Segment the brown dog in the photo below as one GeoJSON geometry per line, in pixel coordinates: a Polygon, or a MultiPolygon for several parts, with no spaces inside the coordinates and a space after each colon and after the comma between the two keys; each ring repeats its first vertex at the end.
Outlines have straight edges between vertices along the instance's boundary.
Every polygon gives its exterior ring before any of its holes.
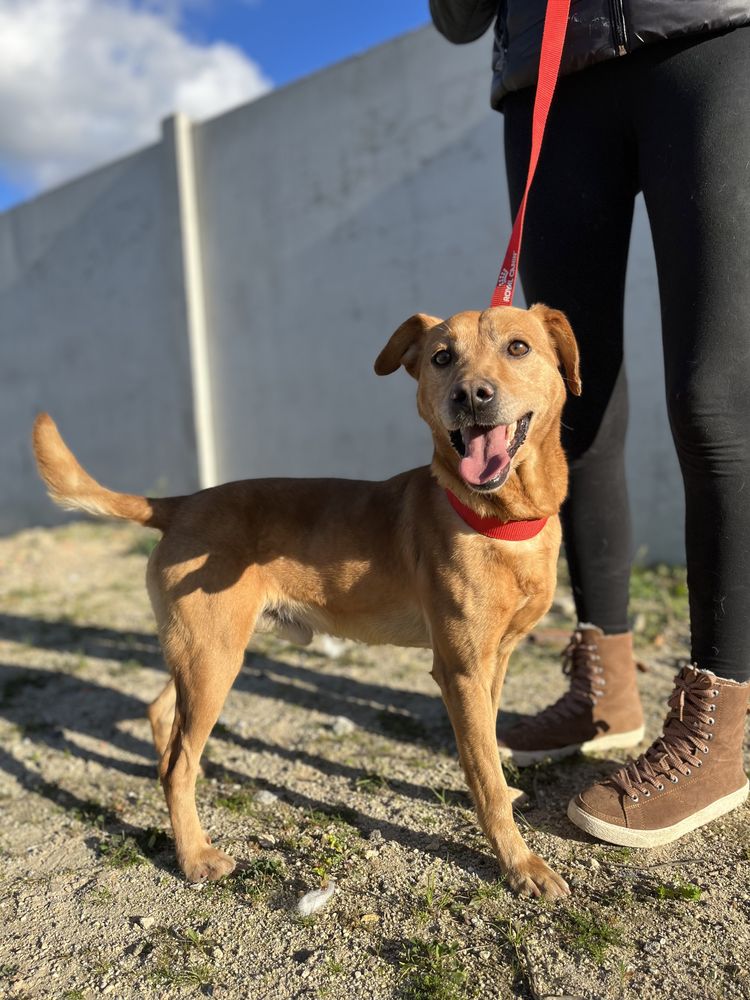
{"type": "Polygon", "coordinates": [[[432,647],[434,656],[432,673],[441,690],[455,733],[461,762],[484,831],[512,888],[522,892],[555,896],[567,893],[567,884],[525,845],[516,827],[496,745],[495,726],[503,679],[511,651],[547,610],[552,599],[560,537],[557,513],[567,490],[566,466],[560,443],[560,417],[567,385],[580,394],[577,347],[569,324],[561,313],[538,304],[528,311],[510,307],[461,313],[444,321],[420,314],[409,319],[394,333],[374,364],[377,374],[389,374],[402,365],[418,382],[418,410],[433,431],[433,464],[382,482],[277,479],[234,482],[185,497],[153,499],[107,491],[82,469],[45,413],[36,418],[33,441],[39,470],[54,500],[69,508],[136,521],[164,532],[148,563],[147,583],[171,680],[149,709],[161,778],[175,836],[178,861],[188,880],[217,879],[233,870],[234,861],[210,843],[200,825],[195,802],[195,783],[204,746],[243,661],[245,648],[254,630],[275,630],[296,641],[309,641],[314,630],[374,643],[432,647]],[[522,541],[498,539],[473,530],[451,506],[445,488],[476,514],[508,522],[550,518],[535,536],[522,541]]]}

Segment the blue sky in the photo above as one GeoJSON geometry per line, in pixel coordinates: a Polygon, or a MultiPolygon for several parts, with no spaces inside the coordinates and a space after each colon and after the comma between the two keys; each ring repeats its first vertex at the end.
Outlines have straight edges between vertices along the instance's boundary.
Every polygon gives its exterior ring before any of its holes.
{"type": "Polygon", "coordinates": [[[187,30],[196,40],[221,38],[231,40],[258,62],[276,85],[282,85],[427,23],[429,19],[428,0],[275,0],[221,0],[221,2],[196,4],[186,19],[187,30]]]}
{"type": "Polygon", "coordinates": [[[67,5],[57,0],[0,0],[0,210],[152,140],[156,139],[160,120],[178,106],[196,118],[208,117],[233,104],[256,97],[269,88],[281,86],[429,22],[428,0],[317,0],[84,0],[67,5]]]}

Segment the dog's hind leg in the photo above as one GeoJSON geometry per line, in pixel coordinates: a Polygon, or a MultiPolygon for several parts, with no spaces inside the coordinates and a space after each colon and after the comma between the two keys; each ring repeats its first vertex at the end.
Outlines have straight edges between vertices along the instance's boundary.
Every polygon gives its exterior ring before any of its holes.
{"type": "Polygon", "coordinates": [[[212,845],[202,829],[195,804],[195,785],[205,744],[218,718],[227,695],[243,663],[244,651],[256,617],[243,609],[244,626],[240,625],[220,599],[217,606],[202,609],[202,614],[189,616],[201,627],[190,630],[184,620],[170,629],[165,651],[174,680],[176,699],[173,725],[168,744],[158,766],[174,833],[178,863],[189,882],[218,879],[234,870],[234,859],[212,845]]]}
{"type": "Polygon", "coordinates": [[[158,758],[162,757],[168,744],[174,719],[176,700],[176,690],[174,682],[171,678],[157,697],[148,707],[147,714],[151,727],[154,744],[158,758]]]}

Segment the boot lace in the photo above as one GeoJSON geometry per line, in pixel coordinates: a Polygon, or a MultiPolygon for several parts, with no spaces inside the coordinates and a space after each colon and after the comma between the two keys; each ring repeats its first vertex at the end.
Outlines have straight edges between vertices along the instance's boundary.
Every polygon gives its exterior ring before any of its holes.
{"type": "Polygon", "coordinates": [[[685,671],[676,677],[674,690],[668,703],[670,709],[661,739],[657,739],[645,753],[615,773],[610,780],[614,786],[629,796],[636,803],[640,796],[650,797],[652,790],[664,791],[666,781],[677,784],[682,776],[689,776],[694,768],[700,768],[709,749],[708,743],[714,738],[710,728],[715,724],[716,699],[719,693],[710,676],[691,669],[685,671]]]}
{"type": "Polygon", "coordinates": [[[586,643],[581,632],[576,630],[567,646],[562,652],[562,673],[570,679],[570,688],[559,699],[536,716],[535,726],[545,726],[554,722],[564,721],[580,713],[582,708],[590,708],[602,696],[606,682],[597,647],[594,643],[586,643]]]}

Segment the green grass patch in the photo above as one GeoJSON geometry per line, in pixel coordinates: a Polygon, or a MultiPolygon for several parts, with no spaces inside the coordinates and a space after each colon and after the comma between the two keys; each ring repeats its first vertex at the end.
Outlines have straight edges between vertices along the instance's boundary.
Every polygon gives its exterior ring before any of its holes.
{"type": "Polygon", "coordinates": [[[286,874],[286,868],[282,860],[261,856],[250,862],[233,876],[230,880],[235,893],[247,898],[254,899],[264,898],[270,892],[282,884],[286,874]]]}
{"type": "Polygon", "coordinates": [[[261,855],[235,871],[232,875],[218,881],[205,883],[204,896],[225,901],[233,899],[253,903],[266,898],[274,891],[282,886],[287,870],[282,860],[261,855]]]}
{"type": "Polygon", "coordinates": [[[528,932],[528,928],[518,920],[507,917],[501,917],[496,922],[496,926],[509,958],[509,962],[514,984],[535,994],[531,988],[532,978],[524,942],[528,932]]]}
{"type": "Polygon", "coordinates": [[[624,864],[632,859],[634,852],[633,847],[621,846],[612,846],[614,847],[601,848],[594,851],[594,855],[599,861],[616,863],[617,864],[624,864]]]}
{"type": "Polygon", "coordinates": [[[414,938],[405,942],[398,957],[403,1000],[465,1000],[469,996],[467,971],[458,957],[458,943],[414,938]]]}
{"type": "Polygon", "coordinates": [[[631,604],[634,612],[644,615],[644,624],[641,633],[645,639],[651,641],[669,626],[684,625],[689,615],[687,582],[685,568],[661,565],[650,567],[635,566],[631,574],[630,587],[631,604]]]}
{"type": "Polygon", "coordinates": [[[114,893],[108,888],[103,886],[93,890],[87,894],[87,900],[98,906],[106,906],[110,904],[114,898],[114,893]]]}
{"type": "Polygon", "coordinates": [[[661,884],[655,887],[654,893],[659,900],[674,900],[697,901],[701,898],[702,890],[699,886],[691,883],[678,882],[671,884],[661,884]]]}
{"type": "Polygon", "coordinates": [[[355,786],[357,790],[366,794],[371,794],[388,788],[388,782],[384,776],[376,772],[367,772],[355,780],[355,786]]]}
{"type": "Polygon", "coordinates": [[[156,965],[149,975],[150,980],[155,984],[185,988],[208,986],[212,984],[216,974],[216,970],[209,957],[211,951],[215,946],[215,941],[194,928],[158,928],[154,935],[156,965]]]}
{"type": "Polygon", "coordinates": [[[559,919],[564,938],[573,949],[589,956],[597,962],[601,962],[610,946],[622,944],[622,935],[618,923],[609,916],[600,917],[594,910],[583,911],[571,909],[559,910],[559,919]]]}
{"type": "Polygon", "coordinates": [[[256,788],[244,788],[224,796],[217,797],[215,800],[215,805],[228,811],[236,815],[248,815],[257,811],[257,804],[254,799],[256,788]]]}
{"type": "Polygon", "coordinates": [[[360,831],[349,821],[358,816],[354,810],[336,807],[329,810],[313,810],[305,814],[302,819],[287,827],[280,843],[282,849],[301,858],[320,879],[322,883],[352,858],[361,855],[364,849],[364,843],[360,831]]]}
{"type": "Polygon", "coordinates": [[[425,883],[419,890],[414,908],[414,914],[419,923],[425,924],[432,920],[438,919],[442,913],[449,913],[456,916],[463,911],[463,904],[465,897],[459,902],[457,890],[438,884],[435,875],[431,873],[427,878],[425,883]]]}
{"type": "Polygon", "coordinates": [[[84,800],[81,805],[72,810],[72,815],[78,822],[101,829],[104,825],[110,812],[107,806],[95,800],[84,800]]]}
{"type": "Polygon", "coordinates": [[[119,834],[99,841],[98,850],[106,865],[116,868],[125,868],[140,865],[147,863],[147,859],[142,852],[135,838],[119,834]]]}

